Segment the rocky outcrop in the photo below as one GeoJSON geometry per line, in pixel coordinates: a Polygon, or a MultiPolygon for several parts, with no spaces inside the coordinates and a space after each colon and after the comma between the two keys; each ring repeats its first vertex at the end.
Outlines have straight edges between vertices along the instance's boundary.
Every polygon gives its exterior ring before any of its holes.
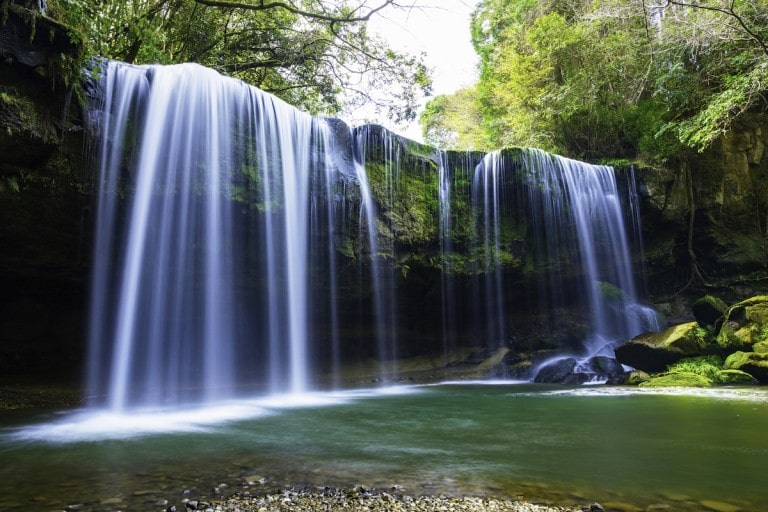
{"type": "Polygon", "coordinates": [[[702,355],[707,347],[696,321],[673,326],[659,333],[648,333],[638,336],[615,349],[616,358],[620,363],[651,373],[664,371],[670,365],[684,358],[702,355]]]}
{"type": "Polygon", "coordinates": [[[725,350],[730,352],[738,350],[750,351],[754,345],[768,340],[768,294],[751,298],[733,305],[724,312],[716,327],[717,331],[716,342],[725,350]]]}
{"type": "Polygon", "coordinates": [[[704,152],[682,156],[670,162],[668,168],[645,168],[640,170],[645,258],[645,268],[651,293],[660,298],[669,296],[682,290],[689,295],[682,296],[689,300],[706,291],[717,293],[730,301],[759,293],[768,285],[768,156],[768,127],[762,114],[746,118],[739,127],[718,140],[704,152]],[[691,281],[693,266],[700,273],[691,281]]]}
{"type": "MultiPolygon", "coordinates": [[[[689,322],[671,327],[660,333],[642,335],[615,349],[617,359],[621,362],[647,372],[661,374],[653,375],[643,386],[699,386],[763,383],[768,383],[768,296],[760,295],[737,303],[725,309],[721,317],[713,319],[709,317],[705,323],[713,325],[707,328],[701,327],[700,322],[689,322]]],[[[720,300],[714,297],[707,296],[696,303],[719,304],[720,300]]]]}

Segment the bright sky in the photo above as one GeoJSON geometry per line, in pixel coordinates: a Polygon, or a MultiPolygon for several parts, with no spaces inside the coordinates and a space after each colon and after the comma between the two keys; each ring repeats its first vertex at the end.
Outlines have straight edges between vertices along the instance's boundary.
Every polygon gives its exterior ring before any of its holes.
{"type": "MultiPolygon", "coordinates": [[[[470,16],[479,0],[409,0],[414,7],[409,9],[390,9],[375,17],[369,23],[369,30],[377,33],[390,42],[391,48],[415,54],[426,52],[426,63],[433,71],[433,95],[450,94],[461,88],[475,83],[477,78],[477,57],[472,47],[469,28],[470,16]]],[[[412,139],[422,141],[421,129],[417,121],[406,127],[383,124],[398,133],[412,139]]]]}

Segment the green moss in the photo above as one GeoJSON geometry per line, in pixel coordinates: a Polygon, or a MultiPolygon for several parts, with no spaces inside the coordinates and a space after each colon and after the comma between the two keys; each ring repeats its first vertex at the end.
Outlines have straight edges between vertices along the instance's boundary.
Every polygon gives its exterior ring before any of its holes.
{"type": "Polygon", "coordinates": [[[724,364],[724,368],[728,370],[734,369],[743,371],[751,375],[762,383],[768,383],[768,353],[761,353],[737,351],[727,357],[724,364]]]}
{"type": "Polygon", "coordinates": [[[694,315],[698,323],[703,326],[712,326],[721,318],[727,309],[727,304],[720,299],[708,294],[693,302],[692,309],[694,315]]]}
{"type": "Polygon", "coordinates": [[[710,355],[699,357],[682,359],[678,362],[668,366],[668,373],[673,374],[687,374],[689,373],[699,375],[711,381],[715,380],[717,374],[722,368],[722,361],[717,355],[710,355]]]}
{"type": "Polygon", "coordinates": [[[646,388],[665,387],[712,387],[713,381],[699,374],[688,372],[677,372],[675,373],[666,373],[651,377],[650,379],[640,384],[640,387],[646,388]]]}
{"type": "Polygon", "coordinates": [[[715,375],[715,382],[723,385],[746,384],[752,384],[756,383],[755,378],[750,374],[740,370],[730,369],[718,371],[715,375]]]}

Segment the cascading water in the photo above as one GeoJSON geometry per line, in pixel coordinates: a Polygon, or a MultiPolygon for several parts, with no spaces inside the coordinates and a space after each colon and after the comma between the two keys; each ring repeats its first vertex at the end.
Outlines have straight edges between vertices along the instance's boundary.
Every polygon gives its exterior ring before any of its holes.
{"type": "Polygon", "coordinates": [[[241,384],[258,382],[272,391],[302,392],[307,390],[311,351],[308,343],[310,314],[308,224],[334,222],[309,210],[313,196],[332,198],[327,181],[312,178],[330,168],[315,154],[327,155],[325,124],[255,89],[196,65],[138,67],[107,63],[100,159],[101,177],[93,277],[89,384],[92,396],[106,395],[107,406],[118,411],[133,406],[209,401],[233,396],[241,384]],[[237,281],[254,280],[255,294],[237,281]],[[248,272],[253,264],[260,270],[248,272]]]}
{"type": "Polygon", "coordinates": [[[378,360],[380,382],[398,378],[395,364],[400,358],[484,345],[489,349],[510,345],[520,327],[511,318],[525,292],[557,325],[559,310],[581,302],[591,328],[582,356],[610,352],[611,342],[654,328],[642,317],[651,311],[637,304],[627,237],[613,171],[531,150],[481,154],[413,153],[406,141],[378,127],[349,128],[338,120],[313,118],[256,89],[196,65],[136,67],[112,62],[105,65],[93,131],[99,138],[99,182],[90,322],[89,389],[95,403],[117,411],[138,407],[205,403],[252,393],[295,393],[342,384],[339,369],[351,360],[378,360]],[[567,276],[578,276],[577,292],[567,276]],[[412,265],[421,271],[411,278],[412,265]]]}
{"type": "MultiPolygon", "coordinates": [[[[606,166],[596,166],[531,149],[521,152],[517,159],[504,158],[500,152],[489,154],[476,169],[473,194],[482,218],[481,226],[488,270],[485,275],[486,309],[489,313],[488,324],[504,322],[504,313],[510,306],[504,302],[503,285],[499,273],[504,252],[501,248],[500,234],[513,228],[503,228],[504,208],[510,208],[512,192],[509,187],[515,187],[521,217],[529,221],[533,248],[530,255],[539,267],[551,266],[552,271],[541,273],[548,282],[539,283],[539,302],[543,310],[555,313],[568,301],[582,302],[590,320],[591,332],[582,340],[583,350],[574,361],[574,373],[588,376],[595,373],[589,366],[589,358],[602,355],[613,358],[613,345],[643,332],[659,330],[657,317],[652,309],[639,304],[635,287],[628,238],[613,169],[606,166]],[[580,274],[581,284],[571,291],[563,280],[564,276],[575,272],[580,274]],[[519,173],[520,180],[501,178],[506,173],[519,173]]],[[[495,336],[504,340],[505,332],[503,323],[496,328],[495,336]]],[[[544,367],[554,362],[550,359],[539,366],[544,367]]],[[[558,356],[556,361],[568,356],[558,356]]]]}

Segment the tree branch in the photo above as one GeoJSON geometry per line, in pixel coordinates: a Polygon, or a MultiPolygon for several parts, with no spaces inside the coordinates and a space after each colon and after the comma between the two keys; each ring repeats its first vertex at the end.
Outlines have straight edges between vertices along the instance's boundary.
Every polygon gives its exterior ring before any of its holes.
{"type": "Polygon", "coordinates": [[[768,56],[768,45],[758,34],[751,30],[742,17],[737,14],[734,9],[734,2],[730,2],[730,7],[726,9],[721,7],[703,5],[699,4],[692,4],[677,0],[667,0],[667,5],[673,5],[716,12],[732,17],[750,37],[753,40],[761,47],[764,53],[768,56]]]}
{"type": "Polygon", "coordinates": [[[257,4],[252,4],[235,1],[225,0],[193,0],[197,3],[211,7],[238,9],[254,11],[263,11],[271,9],[282,9],[295,14],[308,18],[334,23],[352,23],[368,21],[373,15],[390,5],[396,5],[394,0],[384,0],[379,6],[371,8],[368,12],[362,15],[355,16],[351,14],[347,16],[333,16],[304,10],[297,7],[290,2],[278,1],[270,1],[260,0],[257,4]]]}

